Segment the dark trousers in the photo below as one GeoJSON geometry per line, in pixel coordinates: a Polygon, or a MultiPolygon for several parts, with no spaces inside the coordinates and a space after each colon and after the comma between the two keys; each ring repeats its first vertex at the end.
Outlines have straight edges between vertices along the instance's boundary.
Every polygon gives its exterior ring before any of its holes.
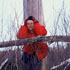
{"type": "Polygon", "coordinates": [[[22,58],[23,62],[24,60],[25,66],[25,70],[38,70],[36,69],[39,62],[39,61],[35,53],[31,54],[26,54],[28,53],[24,52],[22,58]]]}

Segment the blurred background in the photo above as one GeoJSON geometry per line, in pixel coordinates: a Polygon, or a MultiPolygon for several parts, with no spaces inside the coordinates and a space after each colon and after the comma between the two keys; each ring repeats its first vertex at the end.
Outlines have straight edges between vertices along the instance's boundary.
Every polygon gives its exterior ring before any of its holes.
{"type": "MultiPolygon", "coordinates": [[[[47,36],[54,36],[56,35],[60,36],[58,35],[69,36],[70,34],[70,0],[42,0],[43,10],[44,16],[44,20],[45,26],[48,32],[47,36]]],[[[0,0],[0,42],[8,41],[13,40],[17,40],[17,39],[16,35],[20,27],[20,26],[24,24],[24,15],[23,0],[0,0]]],[[[70,42],[55,42],[51,44],[48,44],[49,50],[47,58],[47,61],[45,65],[47,70],[51,70],[49,69],[54,66],[59,64],[67,59],[69,59],[70,57],[69,52],[70,54],[70,42]]],[[[20,55],[21,58],[21,55],[20,54],[22,54],[22,47],[20,46],[19,45],[20,49],[15,45],[15,47],[8,47],[0,48],[0,55],[1,59],[0,64],[1,65],[4,60],[7,59],[8,54],[10,59],[12,57],[16,56],[15,57],[15,58],[10,60],[10,61],[13,60],[14,60],[14,63],[15,61],[17,68],[18,66],[19,65],[17,64],[21,61],[21,65],[22,63],[21,59],[17,57],[20,55]],[[19,59],[19,62],[17,63],[17,59],[19,59]],[[17,55],[17,50],[19,50],[18,53],[17,55]],[[12,50],[16,50],[14,51],[12,53],[12,50]]],[[[23,65],[19,66],[21,67],[22,66],[23,68],[23,65]]]]}

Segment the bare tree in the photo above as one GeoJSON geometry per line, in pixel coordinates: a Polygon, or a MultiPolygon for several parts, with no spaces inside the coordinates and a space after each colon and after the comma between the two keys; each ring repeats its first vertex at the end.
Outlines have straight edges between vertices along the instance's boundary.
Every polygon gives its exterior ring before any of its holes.
{"type": "MultiPolygon", "coordinates": [[[[23,0],[24,13],[24,20],[29,16],[33,16],[39,21],[41,25],[44,25],[44,14],[43,16],[44,12],[43,14],[42,0],[23,0]]],[[[44,65],[45,58],[42,64],[42,70],[46,70],[45,65],[44,67],[45,63],[44,65]]]]}

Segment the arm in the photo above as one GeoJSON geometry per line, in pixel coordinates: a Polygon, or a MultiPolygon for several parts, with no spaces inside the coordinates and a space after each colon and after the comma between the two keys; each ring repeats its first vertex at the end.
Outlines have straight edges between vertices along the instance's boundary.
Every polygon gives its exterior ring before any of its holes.
{"type": "Polygon", "coordinates": [[[20,27],[18,34],[17,32],[17,37],[18,39],[22,39],[26,38],[28,34],[27,29],[27,27],[25,26],[21,26],[21,29],[20,27]]]}
{"type": "Polygon", "coordinates": [[[44,26],[43,26],[38,23],[36,23],[34,28],[37,35],[45,36],[47,33],[47,31],[44,26]]]}

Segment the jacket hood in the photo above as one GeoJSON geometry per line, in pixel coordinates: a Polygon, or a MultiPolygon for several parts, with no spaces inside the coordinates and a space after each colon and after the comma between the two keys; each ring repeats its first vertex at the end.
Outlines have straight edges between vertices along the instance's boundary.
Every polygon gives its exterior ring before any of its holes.
{"type": "Polygon", "coordinates": [[[35,18],[36,17],[30,16],[25,20],[24,25],[27,26],[27,21],[29,20],[33,20],[34,24],[39,23],[35,18]]]}

